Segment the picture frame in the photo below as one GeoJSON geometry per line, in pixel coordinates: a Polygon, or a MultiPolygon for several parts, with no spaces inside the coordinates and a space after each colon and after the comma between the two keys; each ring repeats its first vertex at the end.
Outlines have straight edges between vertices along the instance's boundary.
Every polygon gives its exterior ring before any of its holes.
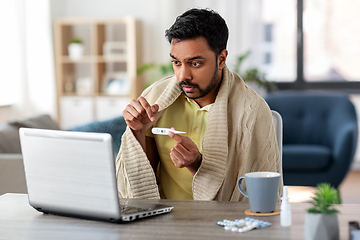
{"type": "Polygon", "coordinates": [[[103,43],[103,55],[106,57],[126,57],[127,52],[126,49],[126,42],[120,42],[122,41],[117,42],[110,41],[103,43]]]}
{"type": "Polygon", "coordinates": [[[129,95],[131,90],[131,82],[126,72],[118,71],[120,72],[106,72],[103,77],[102,86],[102,92],[107,94],[110,95],[129,95]]]}
{"type": "Polygon", "coordinates": [[[76,93],[80,95],[89,95],[93,93],[93,82],[91,78],[89,77],[80,77],[76,79],[75,88],[76,86],[76,93]]]}

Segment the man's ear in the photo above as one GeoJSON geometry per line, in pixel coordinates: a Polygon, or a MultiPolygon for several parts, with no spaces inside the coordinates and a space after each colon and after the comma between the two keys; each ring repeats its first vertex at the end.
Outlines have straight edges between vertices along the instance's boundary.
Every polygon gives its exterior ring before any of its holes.
{"type": "Polygon", "coordinates": [[[223,50],[222,50],[218,56],[219,71],[220,70],[221,70],[225,67],[226,59],[228,55],[228,51],[225,49],[223,50]]]}

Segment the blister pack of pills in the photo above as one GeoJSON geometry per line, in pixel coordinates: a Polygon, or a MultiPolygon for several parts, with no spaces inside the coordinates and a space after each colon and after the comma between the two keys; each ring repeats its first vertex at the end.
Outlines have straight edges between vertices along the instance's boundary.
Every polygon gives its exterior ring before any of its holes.
{"type": "Polygon", "coordinates": [[[229,220],[225,219],[217,222],[216,224],[220,226],[224,227],[225,230],[228,230],[241,233],[256,229],[267,227],[271,225],[271,223],[269,222],[256,219],[247,217],[245,219],[241,219],[229,220]]]}

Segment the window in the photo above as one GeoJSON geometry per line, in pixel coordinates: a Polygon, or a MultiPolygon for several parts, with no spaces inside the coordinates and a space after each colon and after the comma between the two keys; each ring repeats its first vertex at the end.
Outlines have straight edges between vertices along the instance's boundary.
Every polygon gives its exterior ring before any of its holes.
{"type": "Polygon", "coordinates": [[[15,1],[0,1],[0,29],[2,29],[3,34],[0,40],[0,53],[1,51],[0,60],[0,106],[9,105],[14,103],[16,97],[17,91],[15,91],[17,85],[21,78],[21,74],[20,67],[21,63],[20,52],[19,48],[20,44],[19,39],[20,34],[18,31],[18,23],[17,16],[16,5],[15,1]]]}
{"type": "Polygon", "coordinates": [[[264,33],[265,31],[264,38],[265,42],[267,42],[271,43],[272,41],[273,28],[273,24],[265,24],[264,27],[264,33]]]}
{"type": "Polygon", "coordinates": [[[359,13],[360,5],[359,0],[334,0],[330,1],[310,0],[305,0],[303,7],[304,58],[304,78],[308,81],[360,81],[360,18],[359,13]]]}
{"type": "Polygon", "coordinates": [[[261,67],[261,70],[266,73],[266,79],[279,82],[293,82],[296,78],[296,4],[296,0],[262,0],[261,10],[263,29],[263,40],[262,47],[263,63],[261,67]]]}
{"type": "Polygon", "coordinates": [[[268,80],[276,81],[280,90],[292,89],[296,90],[300,89],[304,90],[309,89],[340,90],[353,92],[360,90],[360,16],[357,11],[360,7],[360,0],[262,0],[261,11],[263,30],[263,38],[262,49],[263,59],[261,68],[268,80]]]}
{"type": "Polygon", "coordinates": [[[268,65],[269,66],[272,62],[273,40],[273,24],[265,24],[264,27],[264,65],[268,65]]]}

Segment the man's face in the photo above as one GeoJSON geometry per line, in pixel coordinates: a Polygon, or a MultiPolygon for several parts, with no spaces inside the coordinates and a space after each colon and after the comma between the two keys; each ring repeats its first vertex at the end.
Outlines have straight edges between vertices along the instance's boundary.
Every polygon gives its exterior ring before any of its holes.
{"type": "Polygon", "coordinates": [[[174,71],[182,91],[191,99],[200,99],[206,97],[208,94],[213,92],[218,85],[221,75],[221,71],[219,71],[218,62],[214,52],[210,48],[205,38],[201,37],[193,39],[180,41],[177,39],[172,40],[170,55],[172,59],[174,71]]]}

